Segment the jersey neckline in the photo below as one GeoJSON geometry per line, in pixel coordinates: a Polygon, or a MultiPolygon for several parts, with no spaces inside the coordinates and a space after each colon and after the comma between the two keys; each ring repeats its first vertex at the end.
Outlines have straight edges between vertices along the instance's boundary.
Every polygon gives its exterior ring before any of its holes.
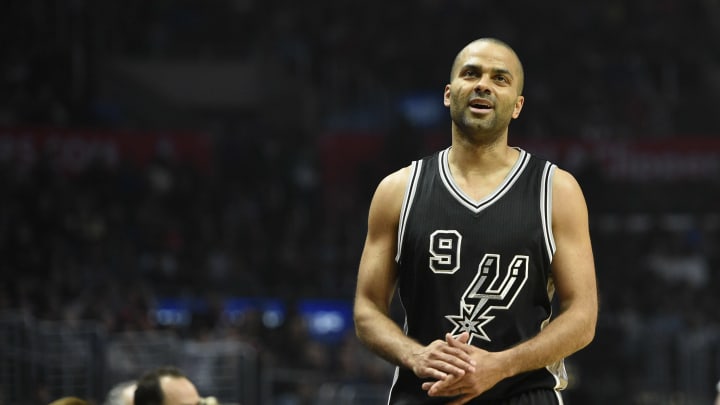
{"type": "Polygon", "coordinates": [[[529,161],[530,154],[521,148],[515,147],[520,153],[516,161],[511,169],[497,188],[481,200],[475,200],[467,195],[456,183],[451,173],[448,158],[451,147],[448,147],[440,152],[438,168],[443,183],[450,194],[454,198],[461,204],[474,213],[478,213],[490,206],[507,192],[518,179],[529,161]]]}

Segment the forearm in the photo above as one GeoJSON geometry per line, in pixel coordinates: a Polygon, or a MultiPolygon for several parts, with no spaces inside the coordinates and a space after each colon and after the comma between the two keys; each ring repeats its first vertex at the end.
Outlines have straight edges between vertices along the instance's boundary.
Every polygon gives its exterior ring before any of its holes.
{"type": "Polygon", "coordinates": [[[356,333],[359,339],[372,351],[392,364],[408,368],[412,368],[411,360],[413,351],[414,353],[422,349],[422,345],[410,338],[406,336],[398,324],[381,311],[370,305],[365,305],[357,303],[356,307],[362,309],[357,309],[355,315],[355,323],[356,333]]]}
{"type": "Polygon", "coordinates": [[[528,340],[499,353],[507,366],[508,376],[510,376],[545,367],[563,359],[585,347],[592,341],[595,331],[595,316],[589,316],[586,312],[578,310],[569,310],[562,313],[545,327],[539,334],[528,340]]]}
{"type": "MultiPolygon", "coordinates": [[[[462,403],[485,392],[504,379],[526,372],[543,368],[557,362],[585,346],[591,341],[594,334],[595,316],[587,316],[587,312],[576,309],[566,311],[551,322],[539,333],[530,339],[506,350],[497,352],[490,352],[470,345],[474,362],[478,367],[478,371],[465,376],[459,375],[453,378],[422,383],[422,388],[428,391],[428,396],[446,396],[465,395],[452,404],[462,403]]],[[[451,340],[447,341],[452,346],[459,346],[451,340]]]]}
{"type": "Polygon", "coordinates": [[[582,191],[574,178],[567,172],[558,169],[553,179],[552,229],[557,248],[552,261],[552,278],[561,308],[559,315],[553,320],[536,336],[507,350],[502,353],[510,363],[513,375],[527,371],[541,368],[557,362],[581,349],[590,343],[594,336],[598,312],[597,289],[592,249],[589,231],[587,208],[582,191]]]}

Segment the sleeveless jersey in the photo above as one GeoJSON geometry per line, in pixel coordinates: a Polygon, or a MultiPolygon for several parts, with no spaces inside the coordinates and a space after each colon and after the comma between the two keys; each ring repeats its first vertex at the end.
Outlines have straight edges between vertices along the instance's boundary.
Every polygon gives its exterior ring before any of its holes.
{"type": "MultiPolygon", "coordinates": [[[[398,230],[398,293],[405,312],[405,333],[425,345],[437,339],[443,340],[447,331],[455,335],[465,332],[470,334],[470,343],[488,351],[501,351],[536,335],[550,319],[554,291],[550,266],[555,249],[551,226],[551,186],[555,165],[531,155],[522,149],[518,159],[500,186],[481,201],[474,201],[457,186],[449,170],[448,148],[411,164],[411,174],[403,202],[398,230]]],[[[521,374],[502,381],[472,402],[505,398],[524,391],[540,388],[559,390],[565,388],[567,381],[563,361],[541,369],[521,374]]],[[[446,402],[447,398],[431,398],[421,388],[422,382],[409,369],[397,368],[390,394],[389,404],[433,404],[446,402]]]]}

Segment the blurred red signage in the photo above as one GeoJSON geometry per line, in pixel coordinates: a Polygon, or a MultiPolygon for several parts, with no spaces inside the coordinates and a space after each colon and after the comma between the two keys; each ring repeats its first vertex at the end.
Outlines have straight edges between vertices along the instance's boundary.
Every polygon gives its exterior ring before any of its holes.
{"type": "Polygon", "coordinates": [[[659,181],[704,180],[718,181],[720,177],[720,139],[713,137],[674,137],[658,139],[611,140],[598,140],[588,141],[567,139],[547,140],[523,140],[516,143],[530,152],[544,157],[570,171],[581,170],[593,165],[606,179],[625,181],[659,181]]]}
{"type": "MultiPolygon", "coordinates": [[[[510,143],[531,153],[548,159],[571,172],[578,172],[592,167],[600,175],[609,180],[624,181],[668,181],[701,180],[720,181],[720,137],[679,137],[655,139],[611,140],[582,140],[570,138],[555,138],[533,139],[515,138],[511,136],[510,143]]],[[[324,179],[330,183],[347,181],[349,176],[364,167],[378,165],[387,154],[383,152],[389,135],[384,133],[339,131],[322,136],[320,148],[325,175],[324,179]]],[[[450,145],[450,135],[433,133],[416,137],[418,144],[422,146],[420,154],[427,154],[450,145]]]]}
{"type": "Polygon", "coordinates": [[[58,169],[68,172],[77,172],[96,162],[112,166],[116,165],[121,161],[127,161],[142,166],[159,157],[191,164],[201,170],[208,170],[211,162],[212,147],[210,138],[203,133],[188,131],[153,131],[62,129],[50,128],[8,128],[0,130],[0,162],[8,163],[21,167],[31,167],[40,159],[49,159],[49,164],[58,169]]]}

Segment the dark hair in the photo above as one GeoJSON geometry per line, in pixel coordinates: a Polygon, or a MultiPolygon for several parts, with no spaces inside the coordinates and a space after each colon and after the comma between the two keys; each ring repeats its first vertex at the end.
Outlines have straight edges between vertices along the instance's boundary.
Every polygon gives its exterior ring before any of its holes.
{"type": "Polygon", "coordinates": [[[178,368],[171,366],[162,366],[149,371],[144,374],[139,378],[135,392],[133,401],[134,405],[163,405],[164,395],[161,385],[161,378],[167,376],[175,378],[187,378],[178,368]]]}

